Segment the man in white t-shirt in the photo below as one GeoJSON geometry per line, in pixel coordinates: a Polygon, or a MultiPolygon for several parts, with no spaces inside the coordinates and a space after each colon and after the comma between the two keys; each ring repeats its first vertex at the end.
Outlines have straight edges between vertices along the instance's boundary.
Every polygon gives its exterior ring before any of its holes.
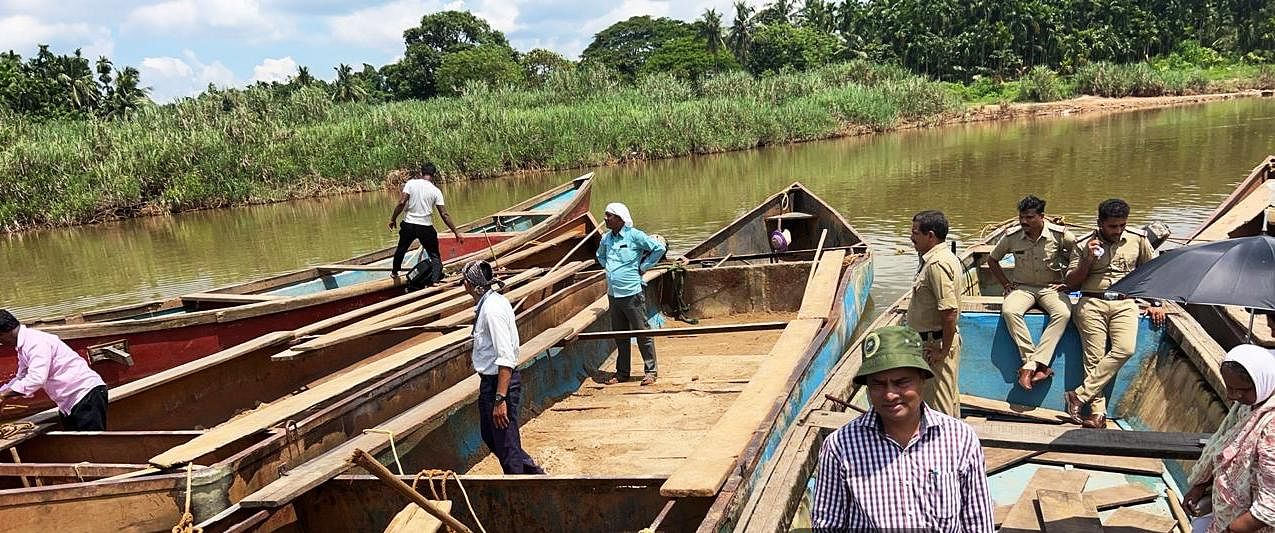
{"type": "Polygon", "coordinates": [[[437,231],[434,229],[432,215],[435,210],[455,236],[458,243],[463,243],[463,237],[453,223],[446,209],[441,191],[431,182],[437,172],[434,163],[428,162],[421,166],[419,176],[408,180],[404,186],[400,198],[389,221],[389,228],[394,230],[399,213],[406,213],[399,229],[399,238],[393,261],[391,275],[396,277],[401,268],[403,259],[412,241],[418,240],[433,260],[441,261],[437,231]]]}

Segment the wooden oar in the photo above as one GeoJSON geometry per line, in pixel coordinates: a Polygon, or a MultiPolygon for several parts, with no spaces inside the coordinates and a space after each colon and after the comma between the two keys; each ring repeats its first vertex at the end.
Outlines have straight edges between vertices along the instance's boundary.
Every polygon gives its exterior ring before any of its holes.
{"type": "Polygon", "coordinates": [[[432,503],[401,480],[396,477],[387,469],[366,452],[360,449],[355,451],[349,459],[352,464],[362,467],[381,481],[409,499],[428,513],[446,524],[454,530],[463,533],[472,533],[470,529],[458,520],[447,513],[434,507],[432,503]]]}

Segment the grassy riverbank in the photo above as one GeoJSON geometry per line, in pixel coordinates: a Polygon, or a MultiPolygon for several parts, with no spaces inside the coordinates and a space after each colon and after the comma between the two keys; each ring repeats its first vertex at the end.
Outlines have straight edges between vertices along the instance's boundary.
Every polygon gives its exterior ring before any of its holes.
{"type": "Polygon", "coordinates": [[[1275,87],[1275,71],[1256,66],[1236,77],[1205,80],[1152,67],[1100,65],[1068,79],[1039,70],[1018,81],[997,85],[995,96],[975,85],[936,83],[895,67],[854,62],[760,79],[735,71],[695,83],[659,75],[628,85],[603,72],[586,69],[555,76],[539,90],[495,90],[476,86],[459,97],[382,104],[334,103],[321,91],[302,89],[282,101],[258,90],[238,91],[143,110],[128,120],[37,122],[16,116],[0,116],[0,228],[10,231],[149,214],[279,200],[385,187],[388,174],[428,159],[437,162],[448,179],[492,176],[510,172],[592,166],[635,160],[734,150],[896,128],[904,124],[937,124],[960,119],[968,104],[1065,98],[1075,93],[1113,95],[1193,94],[1234,89],[1275,87]]]}

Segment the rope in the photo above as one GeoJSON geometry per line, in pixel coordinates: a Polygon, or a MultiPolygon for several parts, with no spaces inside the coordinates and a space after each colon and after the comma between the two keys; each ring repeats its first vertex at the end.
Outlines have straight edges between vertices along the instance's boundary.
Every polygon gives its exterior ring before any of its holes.
{"type": "Polygon", "coordinates": [[[389,435],[389,441],[394,460],[400,476],[405,476],[395,444],[395,436],[393,432],[388,430],[378,429],[372,428],[374,429],[365,429],[363,433],[379,433],[389,435]]]}
{"type": "Polygon", "coordinates": [[[0,440],[6,440],[17,437],[35,430],[37,426],[33,422],[22,421],[16,422],[0,424],[0,440]]]}
{"type": "Polygon", "coordinates": [[[412,485],[413,490],[415,490],[417,482],[425,475],[435,500],[439,500],[439,494],[434,487],[434,482],[437,478],[442,489],[442,500],[448,500],[446,490],[446,481],[449,476],[455,480],[462,493],[466,505],[476,525],[481,533],[487,533],[476,513],[465,488],[459,477],[454,471],[449,470],[426,469],[417,473],[412,485]]]}
{"type": "Polygon", "coordinates": [[[202,528],[194,525],[194,517],[190,510],[192,489],[193,469],[193,463],[188,463],[187,468],[186,491],[184,512],[178,523],[170,529],[172,533],[202,533],[202,528]]]}
{"type": "Polygon", "coordinates": [[[673,301],[672,308],[673,316],[678,320],[693,325],[698,323],[698,319],[689,317],[688,313],[691,311],[691,307],[684,301],[684,289],[686,274],[686,269],[679,263],[674,263],[669,268],[669,272],[672,278],[673,294],[673,301]]]}

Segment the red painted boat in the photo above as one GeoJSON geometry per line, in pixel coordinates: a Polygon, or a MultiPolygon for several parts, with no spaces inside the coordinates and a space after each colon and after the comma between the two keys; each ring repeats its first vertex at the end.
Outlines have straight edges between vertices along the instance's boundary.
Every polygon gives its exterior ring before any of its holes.
{"type": "MultiPolygon", "coordinates": [[[[403,294],[405,279],[389,277],[393,246],[331,265],[323,265],[228,287],[163,300],[61,317],[24,321],[28,325],[56,335],[89,360],[110,387],[139,379],[276,331],[289,330],[403,294]]],[[[451,234],[439,235],[440,249],[446,267],[454,268],[469,260],[498,255],[522,248],[590,210],[591,172],[502,211],[457,227],[466,236],[462,244],[451,234]]],[[[41,392],[35,398],[6,401],[0,420],[19,418],[53,406],[41,392]]],[[[9,381],[17,372],[16,352],[10,347],[0,347],[0,380],[9,381]]]]}

